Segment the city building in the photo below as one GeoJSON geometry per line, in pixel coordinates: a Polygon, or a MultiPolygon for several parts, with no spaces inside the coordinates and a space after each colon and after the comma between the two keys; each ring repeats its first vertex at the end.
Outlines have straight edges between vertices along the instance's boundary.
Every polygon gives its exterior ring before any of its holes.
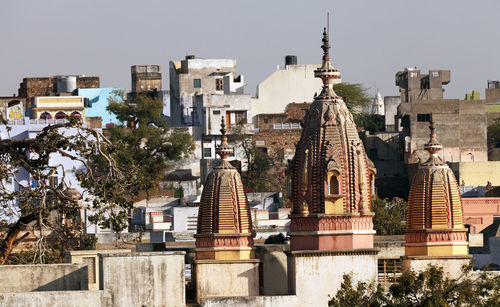
{"type": "Polygon", "coordinates": [[[444,148],[440,153],[441,158],[446,162],[488,161],[488,154],[486,138],[487,117],[486,112],[486,105],[484,100],[473,100],[443,99],[444,90],[442,86],[450,82],[450,70],[430,70],[428,74],[421,74],[419,70],[413,68],[409,68],[396,74],[396,85],[400,87],[401,103],[398,108],[398,117],[401,121],[400,126],[396,126],[396,131],[402,131],[402,145],[405,163],[414,163],[427,160],[428,156],[427,152],[421,149],[427,141],[427,122],[432,119],[435,124],[436,133],[440,135],[444,148]]]}
{"type": "Polygon", "coordinates": [[[101,117],[101,125],[103,128],[110,124],[119,124],[119,122],[115,115],[110,112],[106,109],[108,105],[110,98],[118,99],[118,96],[115,94],[119,91],[124,91],[124,89],[114,88],[78,88],[76,94],[78,96],[86,98],[87,101],[84,112],[85,112],[85,117],[101,117]]]}
{"type": "Polygon", "coordinates": [[[232,59],[199,59],[192,55],[188,55],[184,60],[178,61],[170,61],[169,67],[170,87],[171,125],[172,127],[196,125],[196,119],[197,110],[194,110],[194,99],[196,95],[206,94],[243,93],[243,89],[244,85],[243,76],[236,76],[236,60],[232,59]]]}
{"type": "Polygon", "coordinates": [[[86,101],[85,97],[77,96],[37,96],[33,98],[33,102],[31,108],[31,115],[33,119],[43,119],[41,120],[49,119],[64,119],[68,116],[75,116],[84,119],[85,117],[85,111],[86,101]]]}
{"type": "Polygon", "coordinates": [[[25,113],[25,99],[15,96],[9,97],[0,97],[0,118],[10,121],[23,120],[25,113]]]}
{"type": "Polygon", "coordinates": [[[398,106],[401,102],[401,97],[399,96],[384,96],[385,124],[385,131],[388,132],[395,132],[396,130],[396,126],[400,126],[401,125],[396,125],[397,111],[398,106]]]}
{"type": "Polygon", "coordinates": [[[162,80],[161,69],[160,65],[135,65],[131,67],[131,85],[132,93],[136,93],[152,91],[162,91],[162,80]]]}
{"type": "MultiPolygon", "coordinates": [[[[283,113],[287,105],[294,102],[311,102],[314,95],[321,87],[321,80],[314,78],[314,72],[321,64],[298,64],[297,56],[291,55],[285,56],[285,64],[283,69],[279,68],[263,81],[257,87],[256,97],[252,99],[252,107],[254,118],[252,119],[255,126],[257,127],[256,116],[260,114],[268,114],[283,113]]],[[[339,78],[334,79],[334,84],[341,82],[339,71],[338,73],[339,78]]]]}

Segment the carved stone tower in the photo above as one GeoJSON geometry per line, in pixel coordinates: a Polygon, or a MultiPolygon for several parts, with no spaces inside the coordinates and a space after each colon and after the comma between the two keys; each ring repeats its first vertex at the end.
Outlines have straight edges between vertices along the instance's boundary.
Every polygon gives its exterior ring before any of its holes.
{"type": "Polygon", "coordinates": [[[371,207],[372,183],[375,173],[374,165],[367,156],[357,132],[353,117],[342,98],[335,93],[332,87],[333,80],[340,78],[340,72],[331,65],[329,53],[329,37],[325,28],[323,35],[323,57],[322,66],[315,71],[315,76],[324,81],[321,93],[315,97],[314,101],[305,116],[301,138],[296,147],[296,152],[293,161],[292,190],[293,207],[290,226],[291,250],[332,250],[373,248],[373,238],[374,234],[371,207]]]}
{"type": "Polygon", "coordinates": [[[407,214],[406,248],[406,256],[462,256],[468,254],[468,247],[462,202],[457,181],[453,173],[446,163],[441,160],[437,153],[444,147],[436,139],[433,122],[430,123],[430,141],[423,147],[430,155],[429,159],[420,165],[411,187],[409,197],[409,206],[407,214]]]}
{"type": "Polygon", "coordinates": [[[205,183],[201,198],[198,219],[196,239],[196,249],[197,259],[217,259],[221,260],[242,259],[253,259],[253,240],[254,236],[249,206],[240,175],[234,167],[227,160],[228,156],[234,151],[227,141],[224,117],[221,124],[222,140],[221,144],[217,147],[216,152],[222,159],[219,165],[209,174],[205,183]]]}

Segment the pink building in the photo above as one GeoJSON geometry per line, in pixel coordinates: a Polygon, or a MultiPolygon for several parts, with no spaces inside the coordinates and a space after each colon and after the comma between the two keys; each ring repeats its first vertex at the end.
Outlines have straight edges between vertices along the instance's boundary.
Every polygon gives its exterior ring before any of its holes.
{"type": "Polygon", "coordinates": [[[478,197],[476,198],[462,198],[463,207],[465,220],[465,224],[470,224],[470,233],[478,233],[493,223],[493,217],[496,215],[500,215],[500,197],[478,197]]]}

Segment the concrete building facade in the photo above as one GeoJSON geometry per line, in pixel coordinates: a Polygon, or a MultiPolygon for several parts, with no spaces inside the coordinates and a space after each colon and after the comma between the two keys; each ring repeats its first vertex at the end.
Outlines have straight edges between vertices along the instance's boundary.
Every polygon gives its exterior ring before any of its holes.
{"type": "Polygon", "coordinates": [[[419,70],[413,69],[407,69],[396,74],[396,85],[400,86],[401,98],[401,103],[398,108],[398,117],[401,121],[401,126],[395,128],[402,131],[404,159],[406,163],[414,163],[427,160],[428,156],[422,148],[428,139],[428,122],[432,119],[435,123],[436,133],[440,135],[440,139],[444,147],[439,156],[445,161],[453,162],[476,161],[488,161],[488,154],[486,136],[487,120],[485,100],[473,100],[443,99],[443,90],[442,85],[450,83],[450,70],[430,70],[428,75],[421,74],[419,70]]]}
{"type": "MultiPolygon", "coordinates": [[[[314,71],[322,65],[316,64],[297,64],[296,57],[294,61],[287,56],[283,69],[279,68],[257,86],[256,98],[252,98],[252,107],[254,116],[253,121],[254,125],[257,125],[255,116],[259,114],[280,113],[284,112],[288,104],[295,102],[311,102],[314,95],[322,85],[321,80],[314,78],[314,71]]],[[[334,84],[340,83],[341,79],[339,78],[334,81],[334,84]]]]}

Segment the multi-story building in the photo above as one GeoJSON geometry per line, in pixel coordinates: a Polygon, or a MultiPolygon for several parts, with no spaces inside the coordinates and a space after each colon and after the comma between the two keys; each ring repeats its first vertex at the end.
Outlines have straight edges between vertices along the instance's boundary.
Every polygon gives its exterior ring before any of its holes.
{"type": "MultiPolygon", "coordinates": [[[[285,57],[285,64],[283,68],[279,68],[257,86],[257,93],[256,97],[252,99],[253,121],[254,125],[257,125],[256,120],[256,116],[260,114],[283,113],[288,104],[295,102],[311,102],[314,95],[322,85],[321,80],[314,78],[314,70],[321,66],[318,64],[298,64],[296,56],[289,55],[285,57]]],[[[334,80],[334,85],[341,82],[340,76],[334,80]]]]}
{"type": "Polygon", "coordinates": [[[131,67],[131,76],[132,84],[131,88],[133,93],[136,93],[148,91],[162,91],[162,80],[161,69],[160,65],[135,65],[131,67]]]}
{"type": "Polygon", "coordinates": [[[236,59],[197,59],[192,55],[188,55],[184,60],[178,61],[170,61],[170,94],[171,116],[171,125],[175,127],[182,126],[192,126],[197,125],[198,118],[196,118],[197,110],[194,109],[194,97],[198,95],[207,94],[217,94],[221,95],[227,93],[242,94],[244,85],[243,76],[236,76],[236,59]]]}
{"type": "Polygon", "coordinates": [[[435,122],[436,131],[439,135],[444,147],[440,154],[444,161],[455,162],[478,161],[488,161],[486,134],[487,117],[486,112],[486,105],[484,100],[473,100],[443,99],[443,85],[450,83],[450,70],[430,70],[428,74],[421,74],[419,70],[411,68],[396,73],[396,85],[400,87],[401,103],[398,108],[398,117],[401,121],[404,160],[407,164],[427,160],[427,153],[421,149],[428,140],[428,126],[431,119],[435,122]]]}

